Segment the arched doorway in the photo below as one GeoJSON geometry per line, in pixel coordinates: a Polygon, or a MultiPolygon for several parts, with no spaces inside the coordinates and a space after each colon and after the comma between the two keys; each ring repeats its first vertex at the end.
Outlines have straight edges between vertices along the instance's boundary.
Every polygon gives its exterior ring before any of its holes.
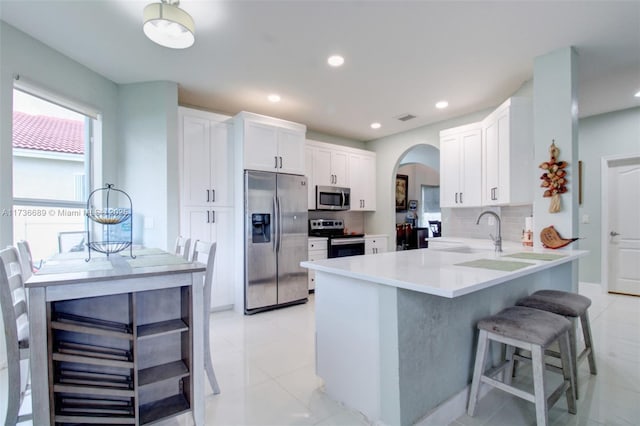
{"type": "Polygon", "coordinates": [[[427,144],[418,144],[407,150],[399,159],[396,165],[392,179],[396,180],[395,212],[396,234],[396,249],[400,250],[412,248],[419,248],[424,246],[420,237],[439,235],[441,216],[439,203],[440,169],[440,152],[438,148],[427,144]]]}

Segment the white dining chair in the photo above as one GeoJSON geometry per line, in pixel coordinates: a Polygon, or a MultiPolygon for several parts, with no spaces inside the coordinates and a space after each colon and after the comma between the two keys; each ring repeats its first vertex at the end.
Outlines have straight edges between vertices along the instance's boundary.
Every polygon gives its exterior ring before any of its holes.
{"type": "Polygon", "coordinates": [[[198,262],[206,264],[206,268],[203,293],[204,327],[205,369],[212,389],[214,394],[219,394],[220,390],[213,367],[211,354],[210,341],[210,315],[213,278],[216,249],[216,243],[207,242],[200,240],[196,240],[193,246],[191,261],[198,262]]]}
{"type": "Polygon", "coordinates": [[[4,323],[8,373],[7,406],[4,425],[15,425],[20,422],[31,419],[31,415],[20,416],[19,412],[25,395],[28,390],[29,374],[28,362],[29,356],[29,325],[27,299],[23,284],[22,271],[16,247],[9,247],[0,251],[0,309],[4,323]]]}
{"type": "Polygon", "coordinates": [[[23,281],[27,281],[33,274],[36,270],[34,266],[32,255],[28,242],[24,240],[21,240],[16,243],[16,247],[18,251],[22,273],[23,281]]]}
{"type": "Polygon", "coordinates": [[[180,236],[178,236],[176,240],[175,249],[175,254],[179,256],[182,256],[184,259],[189,260],[189,251],[191,239],[180,236]]]}

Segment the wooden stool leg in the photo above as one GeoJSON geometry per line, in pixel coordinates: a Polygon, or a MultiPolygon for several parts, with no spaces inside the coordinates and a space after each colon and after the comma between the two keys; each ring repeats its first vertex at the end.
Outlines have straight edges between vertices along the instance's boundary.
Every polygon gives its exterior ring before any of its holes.
{"type": "Polygon", "coordinates": [[[577,414],[576,406],[577,384],[574,379],[575,365],[572,357],[570,353],[570,345],[568,332],[559,337],[560,355],[561,353],[562,369],[564,379],[569,381],[570,387],[566,390],[566,394],[568,410],[571,414],[577,414]]]}
{"type": "Polygon", "coordinates": [[[586,310],[580,317],[583,333],[585,345],[589,350],[588,355],[588,359],[590,371],[591,375],[596,375],[597,371],[595,359],[595,353],[593,347],[592,337],[591,332],[589,318],[586,310]]]}
{"type": "Polygon", "coordinates": [[[512,379],[515,375],[515,364],[514,355],[517,347],[511,345],[507,345],[506,350],[506,357],[508,364],[503,373],[503,382],[508,385],[511,385],[512,379]]]}
{"type": "Polygon", "coordinates": [[[544,352],[541,346],[536,345],[532,345],[531,351],[532,359],[535,404],[536,414],[537,426],[548,426],[548,403],[545,395],[544,382],[544,372],[545,368],[544,359],[544,352]]]}
{"type": "Polygon", "coordinates": [[[577,382],[578,382],[577,375],[577,367],[578,363],[577,352],[576,329],[577,324],[576,323],[575,318],[567,318],[571,320],[571,326],[569,329],[569,337],[570,353],[573,367],[573,381],[575,384],[575,396],[577,400],[579,398],[577,382]]]}
{"type": "Polygon", "coordinates": [[[489,346],[488,343],[488,332],[480,329],[477,349],[471,388],[467,412],[469,416],[473,416],[474,414],[477,402],[481,378],[484,371],[485,360],[487,355],[489,346]]]}

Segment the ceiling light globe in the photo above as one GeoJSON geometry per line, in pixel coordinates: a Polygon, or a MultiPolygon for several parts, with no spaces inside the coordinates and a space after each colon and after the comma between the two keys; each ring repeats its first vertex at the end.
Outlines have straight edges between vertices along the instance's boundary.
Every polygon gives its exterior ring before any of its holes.
{"type": "Polygon", "coordinates": [[[186,12],[178,7],[171,4],[163,3],[153,3],[146,6],[143,12],[143,31],[148,38],[159,45],[170,48],[179,49],[187,48],[193,45],[195,41],[195,26],[192,17],[186,12]]]}
{"type": "Polygon", "coordinates": [[[447,101],[440,101],[435,104],[436,108],[441,109],[447,108],[449,104],[448,103],[447,101]]]}
{"type": "Polygon", "coordinates": [[[379,129],[381,126],[381,124],[377,122],[375,122],[370,125],[370,127],[373,129],[379,129]]]}
{"type": "Polygon", "coordinates": [[[277,94],[271,94],[267,97],[270,102],[276,103],[280,101],[281,99],[281,97],[277,94]]]}
{"type": "Polygon", "coordinates": [[[640,98],[640,91],[639,91],[633,96],[640,98]]]}
{"type": "Polygon", "coordinates": [[[327,60],[328,64],[333,67],[338,67],[343,65],[344,63],[344,59],[342,56],[338,55],[331,55],[327,60]]]}

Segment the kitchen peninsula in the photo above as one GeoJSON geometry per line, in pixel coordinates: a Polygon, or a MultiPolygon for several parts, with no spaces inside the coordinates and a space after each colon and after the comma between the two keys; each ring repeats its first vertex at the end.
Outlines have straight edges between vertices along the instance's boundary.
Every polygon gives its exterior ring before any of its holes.
{"type": "Polygon", "coordinates": [[[479,250],[461,245],[450,250],[423,249],[305,262],[301,265],[316,272],[316,294],[315,298],[317,373],[324,381],[327,395],[362,413],[371,421],[389,425],[411,425],[428,416],[433,424],[447,423],[464,412],[473,366],[477,336],[476,324],[478,320],[513,304],[520,298],[544,288],[571,291],[578,258],[588,253],[580,250],[555,251],[540,249],[519,249],[497,254],[490,250],[479,250]]]}

